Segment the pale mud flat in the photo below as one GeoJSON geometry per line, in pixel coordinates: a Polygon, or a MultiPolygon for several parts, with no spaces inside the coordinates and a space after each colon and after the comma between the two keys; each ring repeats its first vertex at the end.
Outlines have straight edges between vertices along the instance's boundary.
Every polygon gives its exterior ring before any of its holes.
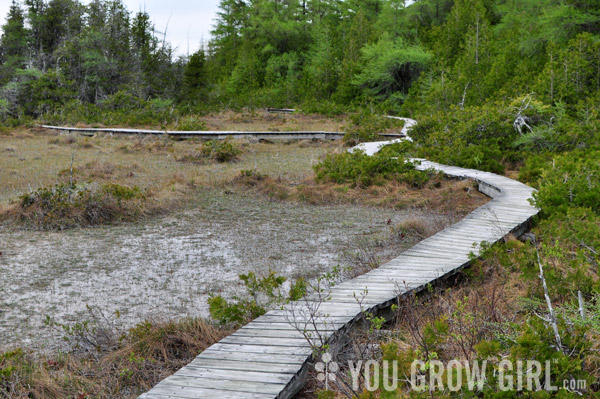
{"type": "MultiPolygon", "coordinates": [[[[312,278],[344,262],[341,253],[357,246],[365,237],[382,235],[389,231],[388,218],[397,223],[408,217],[423,217],[443,225],[447,216],[431,214],[423,215],[416,211],[400,211],[353,206],[319,207],[291,203],[269,202],[251,197],[210,192],[201,195],[193,206],[176,214],[129,225],[80,229],[63,232],[0,231],[0,351],[17,346],[40,350],[54,349],[61,344],[60,334],[44,325],[46,315],[66,324],[85,320],[88,316],[86,304],[108,313],[121,312],[120,322],[129,327],[147,318],[176,318],[186,316],[208,316],[207,300],[210,293],[221,293],[228,298],[241,291],[238,274],[250,272],[265,273],[271,269],[287,277],[307,276],[312,278]]],[[[403,249],[398,246],[380,249],[382,257],[391,258],[403,249]]]]}

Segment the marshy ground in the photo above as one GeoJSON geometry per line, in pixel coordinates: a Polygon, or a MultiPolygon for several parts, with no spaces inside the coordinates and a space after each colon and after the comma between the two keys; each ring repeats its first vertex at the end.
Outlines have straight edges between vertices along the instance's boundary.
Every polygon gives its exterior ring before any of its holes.
{"type": "MultiPolygon", "coordinates": [[[[371,238],[373,244],[389,232],[388,219],[396,224],[407,218],[421,216],[440,225],[444,223],[443,215],[406,212],[357,206],[344,207],[299,205],[287,202],[271,202],[237,194],[229,195],[214,191],[201,192],[188,209],[139,223],[55,232],[22,231],[0,232],[3,254],[0,258],[0,291],[4,293],[0,303],[0,341],[4,345],[47,347],[55,331],[44,328],[44,317],[50,316],[68,324],[86,317],[86,304],[109,312],[120,311],[122,323],[130,326],[150,316],[176,317],[187,316],[208,316],[207,300],[209,293],[220,293],[227,297],[239,290],[238,274],[252,271],[262,275],[271,269],[286,277],[317,276],[338,264],[347,263],[352,260],[347,248],[358,248],[371,238]]],[[[408,239],[396,245],[370,249],[375,256],[388,257],[415,241],[408,239]]]]}
{"type": "MultiPolygon", "coordinates": [[[[485,201],[466,181],[439,181],[420,191],[392,185],[365,190],[315,183],[312,167],[328,152],[344,150],[340,143],[310,141],[286,143],[238,142],[242,152],[237,162],[186,161],[202,144],[196,141],[174,141],[152,138],[62,135],[40,130],[18,130],[0,136],[0,207],[7,209],[22,194],[69,179],[136,186],[143,190],[155,212],[134,222],[57,231],[42,231],[4,221],[0,228],[0,350],[21,346],[38,350],[55,348],[60,343],[56,331],[43,327],[46,315],[65,323],[80,321],[87,313],[86,304],[107,313],[119,312],[123,326],[130,326],[152,317],[170,318],[208,316],[207,299],[211,292],[231,296],[239,287],[238,274],[251,271],[263,273],[273,270],[288,278],[302,277],[313,278],[339,264],[360,269],[390,259],[422,238],[448,225],[485,201]],[[266,185],[257,187],[239,183],[240,170],[255,170],[269,177],[266,185]],[[298,185],[311,195],[295,195],[298,185]],[[404,226],[400,235],[394,227],[404,226]]],[[[251,117],[229,116],[207,121],[225,129],[246,123],[240,130],[279,128],[291,130],[295,126],[307,127],[293,118],[280,116],[253,126],[251,117]]],[[[320,119],[316,117],[311,129],[317,130],[320,119]]]]}

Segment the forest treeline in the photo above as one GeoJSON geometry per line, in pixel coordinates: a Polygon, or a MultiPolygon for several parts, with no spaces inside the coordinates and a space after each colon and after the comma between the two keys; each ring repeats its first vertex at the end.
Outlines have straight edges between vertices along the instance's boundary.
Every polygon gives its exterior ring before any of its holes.
{"type": "Polygon", "coordinates": [[[203,112],[210,109],[273,106],[297,106],[307,111],[338,112],[369,104],[381,111],[416,114],[424,109],[447,110],[453,106],[479,105],[489,100],[509,100],[530,93],[549,105],[564,103],[574,107],[582,99],[600,91],[600,1],[592,0],[419,0],[408,6],[400,0],[222,0],[210,41],[193,55],[177,57],[162,33],[156,30],[147,12],[131,13],[120,0],[95,0],[86,5],[77,0],[14,0],[2,30],[0,46],[0,121],[14,125],[30,119],[101,122],[102,116],[115,110],[137,110],[139,119],[119,121],[130,124],[172,120],[180,113],[203,112]]]}

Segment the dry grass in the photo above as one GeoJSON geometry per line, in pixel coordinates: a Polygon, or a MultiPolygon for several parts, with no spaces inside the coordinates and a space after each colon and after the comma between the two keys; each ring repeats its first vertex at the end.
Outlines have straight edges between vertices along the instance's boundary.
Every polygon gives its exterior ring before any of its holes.
{"type": "Polygon", "coordinates": [[[155,202],[153,206],[166,209],[190,199],[199,188],[221,187],[234,178],[241,169],[251,169],[258,165],[271,175],[293,180],[304,179],[312,174],[312,166],[330,148],[331,143],[312,144],[300,143],[238,143],[245,150],[236,163],[203,162],[202,164],[177,162],[182,157],[201,148],[201,143],[193,140],[175,141],[153,138],[121,137],[101,135],[94,137],[83,137],[76,135],[62,135],[40,130],[17,130],[8,135],[0,136],[0,178],[2,185],[0,196],[0,207],[6,208],[9,202],[40,187],[49,187],[70,179],[70,166],[73,158],[73,178],[80,182],[94,181],[99,184],[112,183],[139,187],[155,202]]]}
{"type": "MultiPolygon", "coordinates": [[[[264,110],[245,110],[241,112],[228,111],[230,110],[206,115],[193,115],[181,118],[179,122],[183,123],[187,120],[194,120],[203,125],[202,129],[194,127],[189,130],[234,131],[321,131],[342,132],[347,123],[346,115],[341,115],[333,118],[320,115],[288,114],[269,113],[264,110]]],[[[143,125],[136,127],[141,129],[170,130],[177,130],[177,122],[170,125],[164,126],[143,125]]],[[[92,127],[96,128],[107,127],[102,124],[91,124],[77,123],[74,127],[81,128],[92,127]]]]}
{"type": "MultiPolygon", "coordinates": [[[[262,194],[278,200],[290,199],[312,204],[360,204],[401,209],[405,208],[434,209],[440,212],[462,215],[482,204],[486,198],[474,190],[471,182],[452,181],[441,178],[434,179],[423,189],[413,189],[404,184],[393,182],[365,189],[333,184],[318,184],[314,182],[312,166],[334,148],[342,150],[340,142],[318,142],[310,141],[265,143],[242,140],[232,143],[243,151],[236,162],[220,163],[198,154],[203,153],[203,143],[197,140],[177,141],[162,138],[100,135],[89,137],[74,135],[61,135],[41,129],[26,130],[20,129],[0,137],[0,178],[4,189],[0,193],[0,214],[15,215],[15,206],[10,202],[41,187],[51,187],[57,184],[72,181],[102,185],[117,184],[129,187],[139,187],[144,194],[144,209],[136,213],[142,216],[179,208],[194,198],[200,189],[213,188],[225,188],[235,180],[237,189],[262,194]],[[240,170],[258,170],[268,177],[253,183],[252,178],[238,179],[240,170]]],[[[291,130],[295,127],[308,130],[336,130],[345,121],[328,119],[320,116],[225,112],[205,117],[210,129],[263,130],[291,130]]]]}
{"type": "MultiPolygon", "coordinates": [[[[342,146],[339,142],[317,142],[311,141],[263,143],[244,140],[234,143],[244,150],[237,162],[219,164],[198,156],[203,144],[197,140],[177,141],[162,138],[100,135],[93,137],[74,135],[61,135],[41,129],[17,129],[0,137],[0,178],[3,188],[0,194],[0,211],[20,196],[41,187],[49,187],[71,179],[70,165],[73,159],[73,179],[79,182],[111,183],[140,188],[149,200],[147,205],[155,210],[176,208],[193,198],[198,189],[224,187],[239,175],[240,170],[258,170],[269,177],[250,190],[278,199],[295,199],[312,204],[342,204],[353,203],[384,207],[432,209],[465,213],[482,203],[483,197],[470,187],[472,183],[442,180],[431,182],[424,190],[416,190],[394,182],[366,189],[352,188],[341,185],[314,183],[312,166],[333,148],[342,146]]],[[[262,112],[250,113],[224,112],[203,117],[209,129],[235,130],[339,130],[346,123],[343,118],[333,119],[320,116],[270,114],[262,112]]],[[[236,186],[247,191],[246,184],[236,186]]]]}
{"type": "MultiPolygon", "coordinates": [[[[455,216],[463,216],[487,202],[489,198],[479,192],[472,181],[451,179],[440,176],[433,177],[423,188],[415,188],[405,183],[394,181],[387,182],[383,185],[364,188],[332,183],[318,183],[311,177],[300,182],[287,180],[281,177],[274,178],[260,172],[250,170],[244,171],[232,181],[245,190],[250,190],[273,199],[280,200],[290,199],[316,205],[354,204],[401,209],[417,208],[424,210],[430,210],[455,216]]],[[[413,226],[418,233],[427,234],[417,226],[413,226]]]]}
{"type": "MultiPolygon", "coordinates": [[[[439,286],[433,292],[417,298],[411,296],[403,297],[400,301],[396,322],[393,328],[395,337],[390,340],[404,351],[426,346],[422,340],[423,329],[438,320],[447,320],[449,328],[448,338],[437,348],[429,348],[429,350],[437,350],[442,360],[461,359],[473,359],[476,355],[476,345],[484,340],[493,339],[499,335],[513,333],[509,324],[519,320],[517,296],[520,289],[512,284],[519,284],[519,275],[477,263],[474,267],[473,273],[483,273],[484,279],[467,280],[449,290],[439,286]]],[[[459,280],[465,277],[457,276],[459,280]]]]}
{"type": "Polygon", "coordinates": [[[345,116],[341,116],[334,118],[317,115],[287,114],[279,114],[269,113],[262,111],[236,113],[231,111],[223,111],[223,112],[207,115],[201,119],[206,122],[208,130],[261,131],[323,131],[342,132],[346,122],[345,116]]]}
{"type": "MultiPolygon", "coordinates": [[[[101,332],[111,336],[104,346],[88,352],[72,351],[66,354],[60,354],[50,357],[38,358],[19,350],[11,354],[0,354],[0,371],[8,370],[7,375],[0,378],[0,398],[23,399],[35,398],[54,399],[75,398],[79,399],[92,398],[102,399],[123,398],[134,398],[146,391],[163,379],[188,363],[206,348],[232,332],[218,329],[201,319],[185,319],[177,322],[143,322],[122,336],[115,330],[101,332]]],[[[94,334],[100,334],[97,330],[94,334]]]]}

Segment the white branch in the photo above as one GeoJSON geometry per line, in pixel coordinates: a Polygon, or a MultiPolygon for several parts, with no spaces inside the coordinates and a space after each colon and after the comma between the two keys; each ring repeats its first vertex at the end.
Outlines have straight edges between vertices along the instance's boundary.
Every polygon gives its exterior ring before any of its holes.
{"type": "Polygon", "coordinates": [[[556,343],[560,351],[562,351],[562,344],[555,315],[550,297],[549,295],[546,281],[544,277],[543,267],[537,247],[536,246],[536,251],[538,263],[540,271],[540,275],[539,276],[541,280],[543,285],[544,293],[545,298],[549,312],[549,322],[551,325],[554,332],[556,343]]]}

